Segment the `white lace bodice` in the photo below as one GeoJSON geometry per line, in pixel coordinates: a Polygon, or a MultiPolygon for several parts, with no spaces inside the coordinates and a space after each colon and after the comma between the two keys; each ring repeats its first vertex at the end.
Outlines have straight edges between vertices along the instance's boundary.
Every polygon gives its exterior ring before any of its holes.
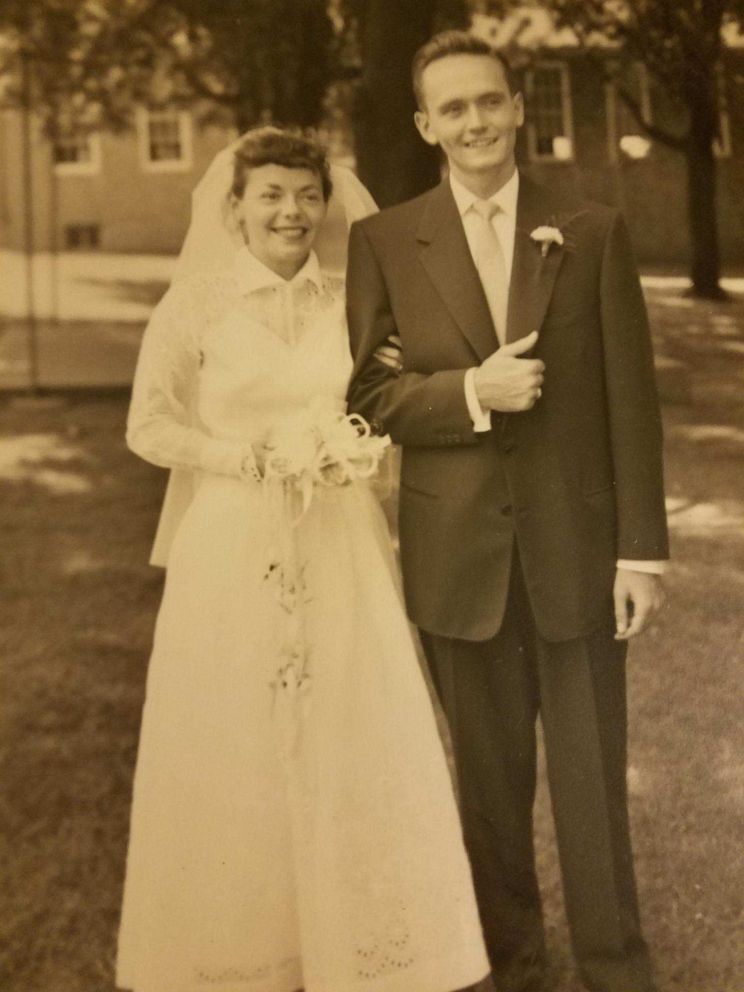
{"type": "Polygon", "coordinates": [[[342,280],[321,273],[314,255],[289,283],[263,266],[247,249],[240,250],[230,270],[187,278],[173,285],[155,309],[145,332],[135,377],[127,431],[128,445],[141,457],[163,467],[188,469],[238,477],[254,442],[263,440],[274,425],[319,395],[333,397],[342,408],[351,366],[345,322],[342,280]]]}

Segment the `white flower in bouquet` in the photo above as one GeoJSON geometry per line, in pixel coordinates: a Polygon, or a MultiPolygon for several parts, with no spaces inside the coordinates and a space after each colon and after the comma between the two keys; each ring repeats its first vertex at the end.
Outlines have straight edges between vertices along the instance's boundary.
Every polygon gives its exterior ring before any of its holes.
{"type": "Polygon", "coordinates": [[[309,505],[315,487],[333,487],[372,477],[378,469],[382,457],[390,442],[389,436],[374,436],[368,423],[358,414],[345,414],[331,397],[318,397],[309,405],[275,426],[264,447],[264,477],[289,483],[302,494],[303,513],[309,505]]]}
{"type": "Polygon", "coordinates": [[[306,473],[311,471],[317,456],[317,441],[304,418],[299,417],[283,421],[274,427],[265,445],[264,454],[264,474],[265,478],[290,479],[298,479],[306,473]]]}

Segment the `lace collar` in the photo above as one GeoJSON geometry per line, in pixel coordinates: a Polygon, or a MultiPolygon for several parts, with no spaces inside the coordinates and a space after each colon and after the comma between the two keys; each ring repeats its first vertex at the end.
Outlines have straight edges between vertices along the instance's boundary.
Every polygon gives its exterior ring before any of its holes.
{"type": "Polygon", "coordinates": [[[242,246],[235,257],[233,271],[241,292],[250,293],[269,287],[288,287],[295,288],[303,286],[308,282],[312,284],[320,291],[323,287],[323,281],[318,259],[314,251],[310,252],[307,260],[297,274],[290,280],[286,280],[263,264],[246,246],[242,246]]]}

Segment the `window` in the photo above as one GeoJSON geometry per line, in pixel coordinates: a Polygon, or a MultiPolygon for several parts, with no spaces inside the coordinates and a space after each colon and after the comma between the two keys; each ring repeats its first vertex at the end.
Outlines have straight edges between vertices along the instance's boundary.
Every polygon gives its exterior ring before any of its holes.
{"type": "Polygon", "coordinates": [[[191,119],[188,112],[175,109],[151,110],[140,108],[137,118],[138,135],[141,165],[145,171],[187,171],[192,167],[192,142],[191,119]]]}
{"type": "Polygon", "coordinates": [[[61,132],[53,138],[52,153],[55,171],[60,174],[94,174],[100,171],[101,162],[100,143],[99,135],[72,128],[61,132]]]}
{"type": "Polygon", "coordinates": [[[632,63],[622,68],[614,79],[607,84],[606,99],[608,150],[610,161],[616,164],[620,154],[635,160],[646,158],[651,150],[651,141],[636,116],[624,100],[620,91],[625,91],[638,106],[642,122],[652,124],[652,109],[648,71],[643,63],[632,63]]]}
{"type": "Polygon", "coordinates": [[[68,250],[84,250],[97,249],[100,244],[100,229],[98,225],[94,224],[73,224],[65,226],[64,233],[65,248],[68,250]]]}
{"type": "Polygon", "coordinates": [[[525,81],[528,107],[527,124],[527,136],[529,156],[534,161],[568,161],[574,158],[573,124],[571,109],[570,78],[567,64],[554,62],[540,64],[527,72],[525,81]]]}

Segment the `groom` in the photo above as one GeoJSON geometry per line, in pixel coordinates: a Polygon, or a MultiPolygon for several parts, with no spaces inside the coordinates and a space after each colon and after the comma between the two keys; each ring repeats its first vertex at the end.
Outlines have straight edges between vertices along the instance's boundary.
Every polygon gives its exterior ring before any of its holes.
{"type": "Polygon", "coordinates": [[[596,992],[650,992],[653,987],[649,959],[640,928],[627,816],[625,658],[628,639],[640,633],[662,601],[659,578],[667,552],[661,461],[661,435],[647,317],[625,227],[616,210],[535,185],[516,169],[513,146],[525,112],[506,63],[486,43],[464,32],[447,32],[432,39],[415,57],[416,123],[423,140],[444,150],[450,174],[436,189],[352,227],[348,276],[349,324],[355,362],[349,404],[403,446],[400,504],[401,555],[408,612],[419,628],[434,681],[449,722],[457,767],[463,823],[493,975],[499,992],[538,990],[545,967],[544,931],[534,862],[532,811],[535,790],[536,718],[542,723],[567,912],[578,969],[585,987],[596,992]]]}

